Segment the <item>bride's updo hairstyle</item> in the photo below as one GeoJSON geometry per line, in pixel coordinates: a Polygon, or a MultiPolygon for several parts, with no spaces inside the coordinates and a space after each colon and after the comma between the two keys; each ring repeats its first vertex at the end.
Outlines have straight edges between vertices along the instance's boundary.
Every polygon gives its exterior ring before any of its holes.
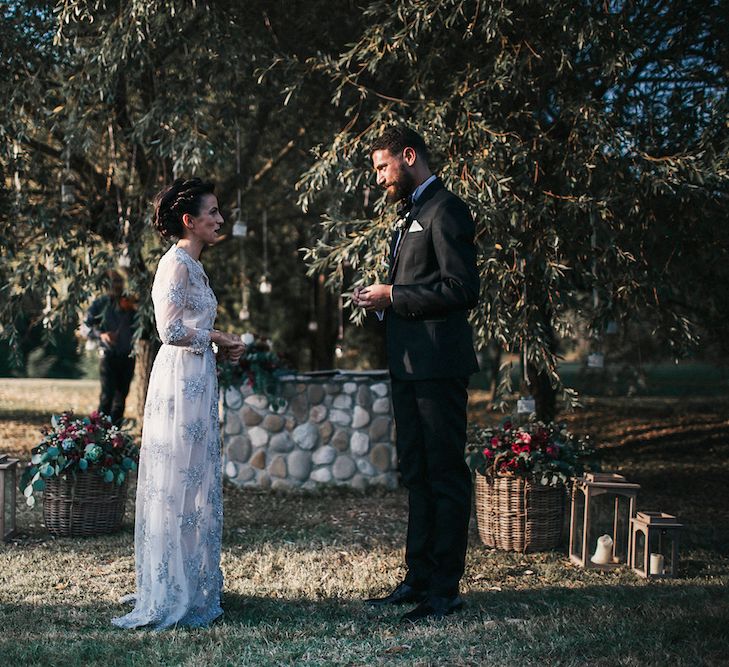
{"type": "Polygon", "coordinates": [[[158,193],[154,200],[154,211],[153,226],[164,239],[183,238],[184,225],[182,219],[185,213],[195,216],[199,215],[204,195],[214,194],[214,183],[197,178],[178,179],[158,193]]]}

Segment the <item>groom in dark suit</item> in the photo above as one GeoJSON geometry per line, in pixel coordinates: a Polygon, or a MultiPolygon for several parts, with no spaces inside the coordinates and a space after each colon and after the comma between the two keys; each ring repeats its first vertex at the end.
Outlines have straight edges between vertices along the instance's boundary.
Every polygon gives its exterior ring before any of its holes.
{"type": "Polygon", "coordinates": [[[443,617],[463,607],[458,585],[464,570],[471,502],[471,474],[464,460],[466,433],[468,376],[478,370],[467,313],[477,304],[479,292],[473,219],[465,203],[447,189],[429,169],[427,148],[421,136],[405,126],[388,128],[370,149],[378,184],[386,189],[388,203],[400,202],[399,219],[390,245],[388,282],[354,290],[355,305],[383,313],[386,321],[386,342],[397,436],[397,452],[402,482],[409,492],[409,515],[406,548],[407,577],[388,595],[366,601],[373,606],[413,603],[418,605],[401,618],[408,621],[443,617]]]}

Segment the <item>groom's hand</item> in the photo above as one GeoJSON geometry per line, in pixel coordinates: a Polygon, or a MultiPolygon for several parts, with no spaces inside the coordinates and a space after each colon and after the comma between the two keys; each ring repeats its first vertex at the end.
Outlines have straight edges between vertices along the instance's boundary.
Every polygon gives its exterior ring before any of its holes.
{"type": "Polygon", "coordinates": [[[390,306],[392,302],[391,296],[392,290],[392,285],[380,284],[374,284],[359,290],[355,290],[353,297],[356,305],[367,310],[384,310],[390,306]]]}

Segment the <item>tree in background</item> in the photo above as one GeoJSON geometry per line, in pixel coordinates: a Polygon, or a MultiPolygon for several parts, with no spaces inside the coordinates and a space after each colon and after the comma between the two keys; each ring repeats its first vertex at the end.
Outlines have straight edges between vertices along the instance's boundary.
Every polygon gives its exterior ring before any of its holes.
{"type": "Polygon", "coordinates": [[[285,69],[280,67],[261,77],[274,64],[285,60],[304,61],[320,49],[342,49],[350,23],[345,2],[336,16],[327,13],[323,2],[178,2],[57,3],[28,0],[4,4],[1,31],[3,50],[0,86],[6,101],[0,113],[0,176],[8,187],[0,215],[0,233],[4,239],[0,269],[0,335],[17,353],[28,330],[28,314],[50,334],[77,324],[79,311],[102,287],[105,270],[120,263],[127,268],[131,291],[141,296],[141,369],[151,362],[153,330],[149,296],[152,273],[162,249],[148,225],[152,195],[175,176],[200,173],[217,181],[221,204],[228,218],[248,222],[248,236],[242,240],[229,238],[204,256],[212,280],[221,293],[221,326],[236,322],[240,331],[251,327],[272,336],[302,364],[330,365],[336,330],[336,299],[319,287],[319,279],[308,280],[297,249],[309,242],[315,215],[302,213],[295,203],[294,184],[308,160],[309,146],[322,139],[331,105],[312,79],[306,92],[292,101],[286,92],[285,69]],[[264,210],[267,215],[270,295],[261,295],[255,288],[264,271],[262,225],[264,210]],[[317,315],[319,343],[312,339],[310,352],[301,342],[309,321],[317,315]],[[239,321],[244,292],[251,297],[249,320],[239,321]],[[311,11],[321,16],[317,25],[304,20],[311,11]]]}
{"type": "MultiPolygon", "coordinates": [[[[474,332],[481,347],[492,340],[525,360],[526,382],[543,420],[555,416],[557,390],[562,387],[557,370],[559,342],[574,335],[576,321],[588,330],[594,351],[600,351],[608,325],[627,329],[635,318],[650,325],[654,337],[678,355],[694,344],[702,325],[705,335],[725,331],[727,272],[727,129],[727,16],[717,0],[682,3],[650,1],[585,3],[536,1],[380,0],[367,3],[360,37],[337,56],[322,54],[308,62],[311,68],[330,77],[335,86],[332,102],[342,111],[342,129],[316,151],[316,161],[301,180],[303,208],[327,205],[320,239],[306,253],[312,272],[327,272],[333,289],[346,289],[381,278],[392,216],[372,190],[375,181],[369,173],[368,146],[387,124],[407,122],[423,135],[432,148],[435,166],[448,187],[465,199],[476,216],[482,283],[481,306],[473,315],[474,332]]],[[[509,372],[503,373],[501,390],[510,391],[509,372]]]]}

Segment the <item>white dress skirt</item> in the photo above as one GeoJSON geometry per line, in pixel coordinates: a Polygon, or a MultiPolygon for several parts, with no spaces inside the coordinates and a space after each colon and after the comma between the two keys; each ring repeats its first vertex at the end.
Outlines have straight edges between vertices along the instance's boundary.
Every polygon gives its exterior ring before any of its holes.
{"type": "Polygon", "coordinates": [[[209,335],[216,315],[217,302],[201,264],[180,248],[174,246],[160,259],[152,291],[157,329],[163,344],[154,362],[146,400],[136,499],[135,530],[136,594],[127,598],[136,600],[134,609],[124,616],[111,619],[114,625],[124,628],[148,627],[158,629],[174,626],[200,626],[208,624],[223,613],[220,605],[223,581],[220,565],[222,528],[222,486],[216,366],[209,335]]]}

